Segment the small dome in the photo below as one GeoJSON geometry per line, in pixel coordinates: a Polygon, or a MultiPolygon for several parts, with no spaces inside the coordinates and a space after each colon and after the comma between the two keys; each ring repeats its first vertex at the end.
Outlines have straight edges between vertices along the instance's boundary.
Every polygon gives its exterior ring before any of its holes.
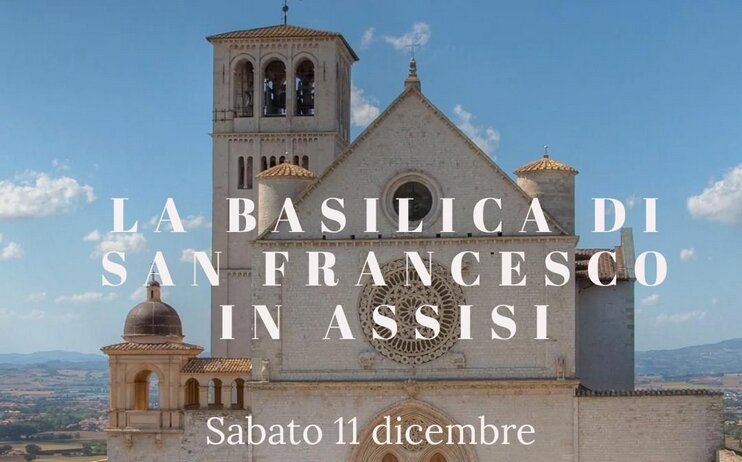
{"type": "Polygon", "coordinates": [[[309,170],[298,165],[284,162],[266,170],[257,175],[258,179],[288,177],[292,177],[306,179],[315,179],[316,175],[309,170]]]}
{"type": "Polygon", "coordinates": [[[572,167],[560,161],[550,158],[549,154],[545,154],[542,158],[528,163],[516,169],[514,173],[518,174],[537,171],[561,171],[576,174],[579,172],[572,167]]]}
{"type": "Polygon", "coordinates": [[[147,300],[135,306],[127,315],[124,330],[124,338],[128,341],[150,343],[157,343],[158,340],[167,342],[182,341],[183,337],[182,324],[177,311],[171,306],[161,301],[160,296],[160,286],[158,282],[153,280],[147,286],[147,300]]]}

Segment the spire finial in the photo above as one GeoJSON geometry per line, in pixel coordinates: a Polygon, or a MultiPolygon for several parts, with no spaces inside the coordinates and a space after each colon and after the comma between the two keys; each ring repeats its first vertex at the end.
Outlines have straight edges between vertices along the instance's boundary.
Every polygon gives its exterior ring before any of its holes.
{"type": "Polygon", "coordinates": [[[287,25],[287,15],[289,10],[288,1],[289,0],[284,0],[284,4],[282,8],[283,14],[283,24],[286,25],[287,25]]]}
{"type": "Polygon", "coordinates": [[[544,158],[549,158],[549,147],[548,145],[544,145],[544,158]]]}
{"type": "Polygon", "coordinates": [[[413,87],[420,90],[420,80],[417,74],[417,65],[415,57],[415,48],[420,47],[420,42],[418,41],[411,40],[409,44],[405,46],[410,49],[410,58],[408,71],[408,75],[405,81],[405,88],[413,87]]]}
{"type": "Polygon", "coordinates": [[[154,270],[150,274],[150,279],[147,284],[147,301],[160,301],[161,299],[160,289],[160,285],[155,276],[156,274],[154,270]]]}

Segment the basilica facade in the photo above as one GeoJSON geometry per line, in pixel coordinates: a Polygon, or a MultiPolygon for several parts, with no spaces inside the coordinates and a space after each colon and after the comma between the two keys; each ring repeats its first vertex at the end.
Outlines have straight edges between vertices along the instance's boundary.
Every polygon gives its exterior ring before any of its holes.
{"type": "Polygon", "coordinates": [[[574,217],[576,169],[545,154],[525,161],[512,178],[426,98],[414,59],[394,101],[356,140],[350,138],[351,66],[359,58],[341,34],[283,24],[209,36],[214,49],[213,166],[213,249],[221,252],[219,285],[212,288],[212,357],[201,357],[202,347],[186,343],[177,311],[161,299],[159,283],[149,282],[147,300],[133,308],[125,322],[123,342],[102,348],[110,358],[111,390],[108,435],[109,461],[272,461],[445,462],[538,460],[583,461],[713,461],[722,442],[722,403],[720,394],[700,391],[643,391],[634,389],[634,251],[631,229],[623,230],[614,249],[579,249],[574,217]],[[247,441],[248,424],[263,428],[296,426],[299,442],[247,441]],[[344,200],[344,226],[332,234],[322,229],[318,216],[329,197],[344,200]],[[337,284],[308,284],[312,254],[332,257],[337,284]],[[497,197],[499,229],[485,230],[471,224],[478,202],[497,197]],[[230,232],[230,207],[254,203],[255,228],[248,232],[230,232]],[[544,263],[555,251],[565,256],[570,272],[564,284],[546,284],[544,263]],[[526,285],[504,284],[503,254],[524,254],[515,273],[529,277],[526,285]],[[267,253],[287,256],[276,284],[266,284],[267,253]],[[409,270],[406,251],[425,256],[430,279],[409,270]],[[372,253],[386,284],[378,286],[369,275],[358,277],[372,253]],[[541,205],[548,232],[528,221],[534,200],[541,205]],[[432,427],[452,436],[445,445],[422,436],[432,427]],[[403,201],[414,231],[400,229],[398,221],[403,201]],[[287,199],[303,227],[297,231],[285,217],[287,199]],[[231,335],[224,335],[224,306],[231,306],[231,335]],[[395,321],[395,328],[379,328],[379,314],[395,321]],[[151,378],[158,377],[158,400],[151,398],[151,378]],[[372,197],[375,212],[371,227],[366,206],[372,197]],[[435,327],[420,328],[420,318],[435,319],[435,327]],[[492,311],[501,304],[511,324],[492,311]],[[482,284],[462,284],[452,273],[470,282],[480,276],[482,284]],[[343,324],[354,338],[340,339],[343,324]],[[547,316],[548,334],[538,319],[547,316]],[[271,320],[281,337],[271,336],[271,320]],[[442,198],[454,198],[450,210],[442,198]]]}

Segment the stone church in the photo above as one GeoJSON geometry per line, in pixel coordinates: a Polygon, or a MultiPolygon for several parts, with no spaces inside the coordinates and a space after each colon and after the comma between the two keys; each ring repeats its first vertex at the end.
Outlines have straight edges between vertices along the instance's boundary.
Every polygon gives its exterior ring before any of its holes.
{"type": "Polygon", "coordinates": [[[426,96],[413,59],[397,98],[360,136],[351,141],[351,67],[359,58],[341,34],[283,24],[209,36],[214,51],[213,158],[213,250],[222,252],[219,285],[212,288],[212,357],[202,357],[203,347],[186,343],[178,312],[161,299],[160,286],[154,279],[147,288],[147,298],[127,315],[122,342],[104,347],[110,363],[109,460],[113,462],[158,461],[305,461],[412,462],[581,461],[587,462],[714,461],[722,444],[722,395],[704,391],[643,391],[634,389],[634,251],[631,231],[626,228],[613,249],[579,249],[574,217],[576,169],[547,155],[528,160],[510,176],[468,138],[426,96]],[[423,441],[389,445],[374,439],[373,430],[387,418],[417,435],[432,425],[452,427],[459,437],[482,416],[495,425],[532,426],[531,444],[502,440],[495,444],[439,444],[423,441]],[[230,424],[244,426],[248,415],[258,425],[318,425],[325,432],[319,444],[207,444],[208,418],[223,418],[225,433],[230,424]],[[307,286],[308,264],[304,254],[313,251],[334,253],[338,287],[307,286]],[[484,197],[502,198],[502,230],[485,234],[470,223],[475,202],[484,197]],[[228,232],[228,198],[254,200],[257,229],[246,233],[228,232]],[[529,287],[500,286],[499,253],[522,250],[528,257],[522,264],[529,287]],[[318,217],[324,199],[331,197],[345,198],[347,227],[330,236],[320,229],[318,217]],[[544,283],[544,259],[552,251],[566,252],[573,270],[567,284],[548,288],[544,283]],[[516,306],[511,316],[519,331],[509,340],[492,340],[490,310],[501,302],[516,306]],[[416,338],[414,311],[420,302],[437,304],[440,333],[432,340],[416,338]],[[424,286],[419,278],[406,279],[405,251],[431,252],[432,283],[424,286]],[[374,337],[374,308],[380,305],[395,305],[399,333],[390,340],[374,337]],[[285,251],[293,256],[277,286],[266,287],[263,254],[268,251],[285,251]],[[483,284],[466,288],[453,282],[449,268],[454,255],[464,251],[478,252],[480,259],[464,261],[462,273],[482,276],[483,284]],[[323,340],[337,305],[342,305],[355,340],[323,340]],[[387,285],[357,284],[358,274],[369,251],[376,255],[387,285]],[[520,229],[534,196],[542,206],[551,232],[520,229]],[[254,316],[252,305],[265,305],[281,327],[281,340],[272,339],[254,316]],[[287,222],[277,220],[285,199],[293,199],[300,222],[308,224],[299,232],[287,232],[287,222]],[[399,198],[410,199],[409,218],[423,229],[418,233],[398,232],[399,198]],[[442,197],[455,198],[455,232],[442,233],[442,197]],[[548,304],[548,340],[536,340],[536,305],[548,304]],[[363,198],[379,198],[376,227],[368,232],[363,198]],[[222,339],[222,305],[233,305],[233,339],[222,339]],[[604,287],[588,279],[589,258],[603,250],[597,261],[601,281],[617,283],[604,287]],[[471,338],[461,338],[464,321],[459,305],[471,305],[471,338]],[[345,425],[341,445],[337,418],[356,419],[345,425]]]}

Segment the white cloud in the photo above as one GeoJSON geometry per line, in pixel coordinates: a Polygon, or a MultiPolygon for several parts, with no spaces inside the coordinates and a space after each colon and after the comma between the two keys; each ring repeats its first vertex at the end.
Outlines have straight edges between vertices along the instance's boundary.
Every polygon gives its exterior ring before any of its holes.
{"type": "Polygon", "coordinates": [[[646,297],[641,300],[641,304],[644,306],[651,306],[655,305],[659,302],[660,298],[659,294],[654,293],[646,297]]]}
{"type": "Polygon", "coordinates": [[[59,171],[69,171],[70,169],[69,160],[64,160],[54,159],[53,158],[52,163],[53,168],[59,171]]]}
{"type": "MultiPolygon", "coordinates": [[[[116,233],[110,232],[103,236],[97,236],[99,240],[91,254],[91,258],[101,257],[106,253],[110,251],[119,251],[127,253],[138,253],[144,251],[146,246],[146,240],[143,234],[139,233],[116,233]]],[[[86,237],[90,236],[96,231],[89,233],[86,237]]]]}
{"type": "Polygon", "coordinates": [[[55,299],[55,303],[63,303],[86,304],[91,303],[111,301],[117,298],[117,294],[112,292],[105,294],[98,292],[89,291],[70,295],[60,296],[55,299]]]}
{"type": "Polygon", "coordinates": [[[696,252],[695,248],[684,248],[680,250],[680,259],[685,262],[693,260],[696,258],[696,252]]]}
{"type": "Polygon", "coordinates": [[[381,113],[376,101],[372,98],[364,96],[364,90],[357,87],[351,82],[351,121],[354,126],[363,128],[369,125],[381,113]]]}
{"type": "Polygon", "coordinates": [[[35,320],[33,321],[45,319],[47,314],[43,311],[38,309],[34,309],[30,311],[18,312],[1,308],[0,309],[0,319],[8,321],[13,320],[24,320],[22,321],[35,320]]]}
{"type": "Polygon", "coordinates": [[[636,195],[630,195],[629,197],[625,199],[625,204],[628,209],[632,209],[634,208],[636,204],[638,199],[636,195]]]}
{"type": "Polygon", "coordinates": [[[84,242],[85,241],[96,242],[101,240],[102,236],[100,232],[96,229],[95,229],[83,237],[84,242]]]}
{"type": "Polygon", "coordinates": [[[656,317],[656,324],[665,324],[672,323],[676,324],[691,321],[698,321],[703,320],[706,316],[706,311],[694,311],[690,312],[673,314],[661,314],[656,317]]]}
{"type": "Polygon", "coordinates": [[[715,305],[720,303],[720,299],[715,297],[711,299],[711,304],[715,305]]]}
{"type": "MultiPolygon", "coordinates": [[[[182,250],[180,258],[180,261],[186,263],[191,263],[193,262],[194,254],[198,250],[191,248],[187,248],[182,250]]],[[[203,250],[200,252],[205,252],[210,255],[210,250],[203,250]]]]}
{"type": "Polygon", "coordinates": [[[688,210],[694,218],[703,218],[727,224],[742,225],[742,163],[728,172],[723,179],[716,182],[701,193],[690,197],[687,202],[688,210]]]}
{"type": "Polygon", "coordinates": [[[474,125],[473,121],[474,117],[471,113],[467,112],[459,103],[454,108],[453,112],[456,117],[456,125],[476,144],[486,153],[490,154],[498,147],[500,140],[500,133],[492,127],[486,127],[474,125]]]}
{"type": "Polygon", "coordinates": [[[365,49],[369,47],[375,40],[375,27],[370,27],[364,32],[361,38],[361,49],[365,49]]]}
{"type": "Polygon", "coordinates": [[[145,299],[146,289],[144,286],[140,286],[132,292],[129,298],[132,300],[136,301],[140,301],[144,299],[145,299]]]}
{"type": "Polygon", "coordinates": [[[66,322],[81,319],[81,314],[66,312],[68,313],[50,315],[40,309],[33,309],[29,311],[24,311],[20,312],[6,309],[0,308],[0,321],[8,322],[19,321],[50,321],[54,322],[59,321],[64,321],[66,322]]]}
{"type": "MultiPolygon", "coordinates": [[[[204,216],[199,214],[200,215],[189,215],[184,218],[181,217],[181,223],[186,231],[187,231],[199,228],[209,228],[212,226],[210,221],[208,220],[204,216]]],[[[156,229],[161,216],[153,216],[146,224],[145,229],[156,229]]],[[[172,230],[172,226],[170,221],[163,221],[163,222],[159,229],[162,232],[172,230]]]]}
{"type": "Polygon", "coordinates": [[[81,185],[76,179],[64,176],[53,178],[45,173],[30,172],[22,177],[18,177],[14,180],[0,180],[0,218],[32,218],[49,216],[69,211],[80,203],[91,203],[95,198],[93,188],[88,185],[81,185]]]}
{"type": "Polygon", "coordinates": [[[210,221],[206,219],[203,215],[190,215],[181,220],[184,228],[187,230],[201,228],[207,228],[211,227],[210,221]]]}
{"type": "Polygon", "coordinates": [[[15,259],[19,259],[25,254],[20,244],[14,242],[10,242],[4,246],[0,252],[0,261],[5,261],[15,259]]]}
{"type": "Polygon", "coordinates": [[[40,302],[45,300],[47,295],[46,292],[34,292],[36,293],[32,293],[27,296],[27,301],[32,302],[40,302]]]}
{"type": "Polygon", "coordinates": [[[408,49],[410,45],[414,44],[418,46],[425,46],[429,41],[432,33],[430,25],[424,22],[416,22],[413,25],[411,30],[400,36],[392,36],[386,35],[383,37],[384,41],[390,44],[397,50],[404,50],[408,49]]]}

